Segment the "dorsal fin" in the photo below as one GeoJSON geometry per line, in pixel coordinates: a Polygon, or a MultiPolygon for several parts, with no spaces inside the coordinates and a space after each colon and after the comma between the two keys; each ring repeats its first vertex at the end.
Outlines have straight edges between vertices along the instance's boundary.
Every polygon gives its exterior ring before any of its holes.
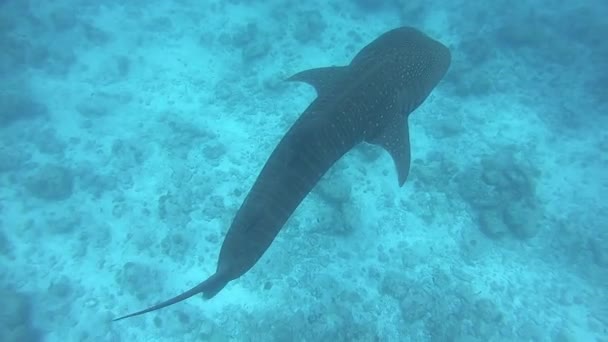
{"type": "Polygon", "coordinates": [[[398,117],[395,121],[389,125],[377,136],[369,140],[368,142],[382,147],[390,154],[395,164],[398,177],[398,181],[400,188],[404,184],[408,176],[410,167],[410,152],[409,129],[407,121],[407,117],[404,115],[398,117]]]}
{"type": "Polygon", "coordinates": [[[286,79],[288,81],[293,81],[304,82],[314,87],[318,95],[325,94],[329,92],[341,81],[345,79],[348,71],[348,67],[340,66],[332,66],[330,67],[326,67],[310,69],[299,72],[286,79]]]}

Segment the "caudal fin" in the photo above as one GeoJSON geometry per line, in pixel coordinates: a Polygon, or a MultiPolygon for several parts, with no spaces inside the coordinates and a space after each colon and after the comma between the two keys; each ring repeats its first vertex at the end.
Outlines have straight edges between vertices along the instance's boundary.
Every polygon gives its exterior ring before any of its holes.
{"type": "Polygon", "coordinates": [[[113,319],[113,321],[118,321],[123,319],[132,317],[158,310],[185,300],[197,294],[202,293],[205,298],[209,299],[215,296],[218,292],[222,290],[228,282],[216,273],[203,282],[189,290],[177,296],[155,305],[143,310],[113,319]]]}

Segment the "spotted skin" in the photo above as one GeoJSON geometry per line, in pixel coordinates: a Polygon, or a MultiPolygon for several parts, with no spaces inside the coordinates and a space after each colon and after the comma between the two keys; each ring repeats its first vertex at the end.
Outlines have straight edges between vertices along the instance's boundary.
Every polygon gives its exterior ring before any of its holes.
{"type": "Polygon", "coordinates": [[[409,27],[401,27],[385,33],[361,50],[347,66],[310,69],[294,75],[287,80],[305,82],[316,88],[317,97],[287,132],[273,151],[235,217],[221,247],[216,273],[197,286],[173,298],[144,310],[115,319],[119,320],[160,309],[201,293],[207,298],[213,297],[229,282],[240,277],[256,264],[271,244],[288,219],[311,190],[336,161],[358,144],[366,142],[381,146],[392,156],[397,170],[399,187],[404,184],[409,170],[410,158],[409,136],[407,124],[407,116],[422,103],[447,71],[451,58],[448,48],[417,30],[409,27]]]}

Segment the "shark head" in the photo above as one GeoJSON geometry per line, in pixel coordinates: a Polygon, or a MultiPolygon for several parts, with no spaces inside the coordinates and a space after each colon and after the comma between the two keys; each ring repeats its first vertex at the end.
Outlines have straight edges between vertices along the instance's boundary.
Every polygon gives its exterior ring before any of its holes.
{"type": "Polygon", "coordinates": [[[445,75],[451,63],[451,52],[445,45],[412,27],[400,27],[386,32],[364,48],[355,56],[350,64],[350,68],[361,74],[368,73],[374,75],[374,79],[381,79],[383,84],[377,84],[381,92],[396,92],[401,94],[395,97],[402,100],[399,110],[403,113],[409,114],[417,108],[426,99],[433,89],[445,75]]]}

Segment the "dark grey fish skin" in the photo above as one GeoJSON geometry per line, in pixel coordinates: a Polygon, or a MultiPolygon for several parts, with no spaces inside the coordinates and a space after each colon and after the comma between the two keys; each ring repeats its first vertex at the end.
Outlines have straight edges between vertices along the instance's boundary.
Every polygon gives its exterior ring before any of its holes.
{"type": "Polygon", "coordinates": [[[213,298],[227,283],[240,277],[256,264],[271,244],[288,219],[307,195],[336,161],[353,148],[363,142],[379,145],[390,154],[396,166],[399,186],[404,184],[410,168],[410,149],[407,118],[427,97],[448,70],[451,60],[449,48],[412,27],[401,27],[385,33],[363,48],[347,66],[329,67],[307,70],[294,75],[287,80],[305,82],[316,88],[317,97],[287,132],[273,151],[235,217],[221,247],[216,273],[197,286],[173,298],[146,309],[115,319],[119,320],[157,310],[179,302],[200,293],[206,298],[213,298]]]}

